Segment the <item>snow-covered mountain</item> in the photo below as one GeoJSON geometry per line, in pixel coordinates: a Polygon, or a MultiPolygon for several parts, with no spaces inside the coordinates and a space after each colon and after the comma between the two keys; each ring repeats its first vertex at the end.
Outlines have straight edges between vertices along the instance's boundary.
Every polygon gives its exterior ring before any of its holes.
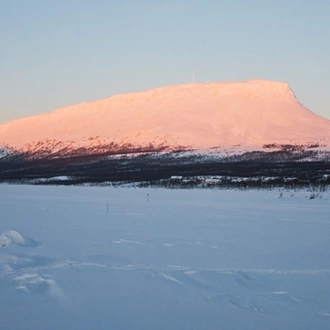
{"type": "Polygon", "coordinates": [[[107,99],[70,106],[37,116],[20,119],[0,125],[0,146],[17,151],[39,152],[43,154],[66,154],[76,151],[92,153],[106,152],[114,148],[152,147],[171,150],[180,148],[195,149],[223,148],[238,145],[251,148],[259,148],[267,144],[316,144],[330,146],[330,121],[315,114],[300,104],[290,87],[287,83],[258,80],[251,81],[192,84],[170,86],[137,93],[113,96],[107,99]]]}

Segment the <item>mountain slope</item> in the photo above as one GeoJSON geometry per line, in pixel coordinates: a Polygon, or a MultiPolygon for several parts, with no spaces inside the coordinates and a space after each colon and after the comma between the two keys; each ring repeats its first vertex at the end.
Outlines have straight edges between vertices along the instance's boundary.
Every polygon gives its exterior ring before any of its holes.
{"type": "Polygon", "coordinates": [[[93,152],[104,152],[114,147],[119,148],[126,145],[145,147],[149,146],[173,149],[181,147],[192,149],[205,149],[215,147],[226,147],[236,145],[260,147],[265,144],[274,143],[282,144],[289,143],[297,144],[318,143],[329,146],[330,138],[330,121],[315,114],[301,105],[287,83],[255,80],[240,82],[192,84],[164,87],[138,93],[112,96],[108,99],[65,107],[43,115],[16,120],[0,125],[0,146],[6,146],[14,150],[66,154],[78,149],[93,152]]]}

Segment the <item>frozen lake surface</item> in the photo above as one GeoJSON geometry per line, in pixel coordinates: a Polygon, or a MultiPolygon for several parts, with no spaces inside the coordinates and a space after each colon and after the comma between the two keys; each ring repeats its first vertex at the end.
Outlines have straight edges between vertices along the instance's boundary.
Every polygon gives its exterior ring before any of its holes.
{"type": "Polygon", "coordinates": [[[0,324],[2,329],[49,329],[294,329],[330,329],[330,192],[323,192],[321,198],[309,199],[311,193],[306,191],[285,191],[279,199],[279,190],[265,191],[137,189],[131,188],[61,187],[0,185],[0,324]]]}

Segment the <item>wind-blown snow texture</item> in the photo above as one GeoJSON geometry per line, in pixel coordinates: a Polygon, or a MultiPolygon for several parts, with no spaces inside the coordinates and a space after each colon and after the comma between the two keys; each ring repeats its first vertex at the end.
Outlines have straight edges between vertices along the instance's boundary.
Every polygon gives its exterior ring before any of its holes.
{"type": "Polygon", "coordinates": [[[330,247],[329,192],[324,192],[321,198],[309,199],[311,192],[285,192],[279,199],[279,191],[256,191],[132,189],[77,187],[52,187],[0,185],[0,220],[2,237],[11,237],[12,243],[0,248],[0,323],[6,330],[23,329],[258,329],[328,329],[330,325],[330,247]]]}
{"type": "Polygon", "coordinates": [[[298,143],[302,144],[318,142],[326,145],[330,140],[330,121],[313,113],[300,104],[287,83],[258,80],[239,82],[193,84],[164,87],[138,93],[114,96],[108,99],[65,107],[43,115],[16,120],[0,126],[0,144],[22,151],[50,150],[54,152],[61,150],[67,152],[79,148],[94,149],[103,147],[105,151],[112,142],[117,146],[129,145],[146,147],[147,146],[175,148],[181,147],[199,149],[239,145],[259,147],[268,143],[298,143]]]}

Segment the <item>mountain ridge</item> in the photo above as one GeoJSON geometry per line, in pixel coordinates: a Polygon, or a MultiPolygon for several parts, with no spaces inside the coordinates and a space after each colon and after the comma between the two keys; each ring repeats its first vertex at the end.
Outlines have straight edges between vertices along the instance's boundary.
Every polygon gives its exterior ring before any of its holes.
{"type": "Polygon", "coordinates": [[[0,144],[12,150],[45,154],[59,153],[64,155],[80,149],[83,152],[103,152],[115,148],[119,150],[123,147],[132,149],[147,148],[157,150],[196,149],[222,148],[237,145],[259,148],[266,144],[319,144],[328,146],[330,139],[330,121],[315,114],[300,104],[288,83],[259,80],[234,82],[198,83],[160,87],[155,89],[135,93],[114,95],[110,98],[63,107],[42,115],[18,119],[0,125],[0,144]]]}

